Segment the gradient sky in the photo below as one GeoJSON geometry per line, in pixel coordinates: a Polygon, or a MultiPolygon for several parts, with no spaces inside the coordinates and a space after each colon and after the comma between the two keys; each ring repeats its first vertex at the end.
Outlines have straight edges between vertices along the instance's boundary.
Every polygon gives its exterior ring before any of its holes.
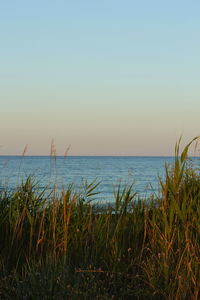
{"type": "Polygon", "coordinates": [[[31,1],[10,0],[0,2],[0,155],[22,154],[24,145],[28,144],[28,155],[45,155],[50,153],[51,140],[54,139],[58,154],[63,155],[66,148],[71,145],[69,155],[171,155],[174,151],[174,144],[182,133],[186,142],[200,133],[200,38],[200,1],[187,0],[149,1],[104,0],[98,1],[37,0],[31,1]]]}

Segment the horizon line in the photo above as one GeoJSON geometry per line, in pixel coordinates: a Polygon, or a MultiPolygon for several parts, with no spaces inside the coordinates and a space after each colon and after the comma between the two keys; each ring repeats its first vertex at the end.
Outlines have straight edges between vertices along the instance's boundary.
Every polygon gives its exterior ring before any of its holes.
{"type": "MultiPolygon", "coordinates": [[[[53,157],[51,158],[60,157],[94,157],[175,157],[175,155],[54,155],[56,156],[52,155],[26,155],[20,154],[22,155],[16,154],[2,154],[0,157],[28,157],[26,158],[33,157],[53,157]]],[[[193,157],[200,158],[200,156],[188,155],[188,157],[193,157]]],[[[180,154],[179,156],[181,156],[180,154]]]]}

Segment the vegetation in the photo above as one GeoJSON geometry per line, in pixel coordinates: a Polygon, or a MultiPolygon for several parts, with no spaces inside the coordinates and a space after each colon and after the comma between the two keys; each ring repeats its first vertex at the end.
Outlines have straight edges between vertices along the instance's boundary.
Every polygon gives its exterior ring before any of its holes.
{"type": "Polygon", "coordinates": [[[200,176],[198,170],[188,167],[187,160],[188,149],[191,143],[187,145],[183,152],[179,156],[179,143],[176,144],[175,163],[172,167],[166,165],[166,175],[164,180],[160,180],[160,198],[153,196],[149,199],[140,199],[133,191],[133,186],[119,187],[115,194],[115,206],[100,209],[90,201],[95,195],[96,183],[87,184],[84,198],[71,186],[59,196],[53,190],[48,196],[45,191],[39,192],[38,185],[32,181],[30,177],[14,192],[2,191],[0,195],[0,299],[151,299],[200,299],[200,176]]]}

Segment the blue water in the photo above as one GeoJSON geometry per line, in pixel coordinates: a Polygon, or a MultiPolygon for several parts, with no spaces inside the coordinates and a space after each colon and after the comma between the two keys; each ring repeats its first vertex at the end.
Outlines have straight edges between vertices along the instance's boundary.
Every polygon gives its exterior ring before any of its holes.
{"type": "MultiPolygon", "coordinates": [[[[96,196],[96,201],[106,202],[113,201],[113,191],[121,182],[121,185],[134,183],[133,190],[141,194],[142,196],[152,194],[150,193],[158,194],[159,190],[159,183],[158,176],[163,178],[166,163],[171,165],[174,161],[174,157],[99,157],[73,157],[57,157],[55,161],[52,157],[36,156],[27,157],[11,156],[0,156],[0,187],[5,189],[5,187],[13,189],[23,181],[27,175],[32,175],[38,183],[41,189],[45,187],[50,190],[55,184],[58,191],[67,187],[70,183],[74,183],[74,187],[79,190],[83,190],[84,183],[87,179],[88,184],[95,179],[100,183],[99,187],[96,190],[102,193],[96,196]]],[[[199,160],[195,159],[195,165],[199,166],[199,160]]]]}

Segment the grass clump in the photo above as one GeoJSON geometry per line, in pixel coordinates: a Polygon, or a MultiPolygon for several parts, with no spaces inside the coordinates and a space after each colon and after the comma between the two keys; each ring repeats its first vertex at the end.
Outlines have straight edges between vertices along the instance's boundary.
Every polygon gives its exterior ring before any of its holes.
{"type": "Polygon", "coordinates": [[[115,206],[100,209],[90,201],[95,194],[96,182],[86,184],[84,198],[71,186],[59,196],[53,191],[48,195],[44,191],[39,193],[38,186],[30,177],[14,192],[2,191],[0,197],[0,299],[171,299],[199,299],[200,295],[200,176],[198,172],[187,166],[187,155],[190,142],[179,156],[179,142],[176,146],[175,161],[173,167],[166,166],[165,179],[160,181],[161,195],[159,199],[152,196],[151,199],[140,199],[134,191],[132,186],[119,187],[115,193],[115,206]]]}

